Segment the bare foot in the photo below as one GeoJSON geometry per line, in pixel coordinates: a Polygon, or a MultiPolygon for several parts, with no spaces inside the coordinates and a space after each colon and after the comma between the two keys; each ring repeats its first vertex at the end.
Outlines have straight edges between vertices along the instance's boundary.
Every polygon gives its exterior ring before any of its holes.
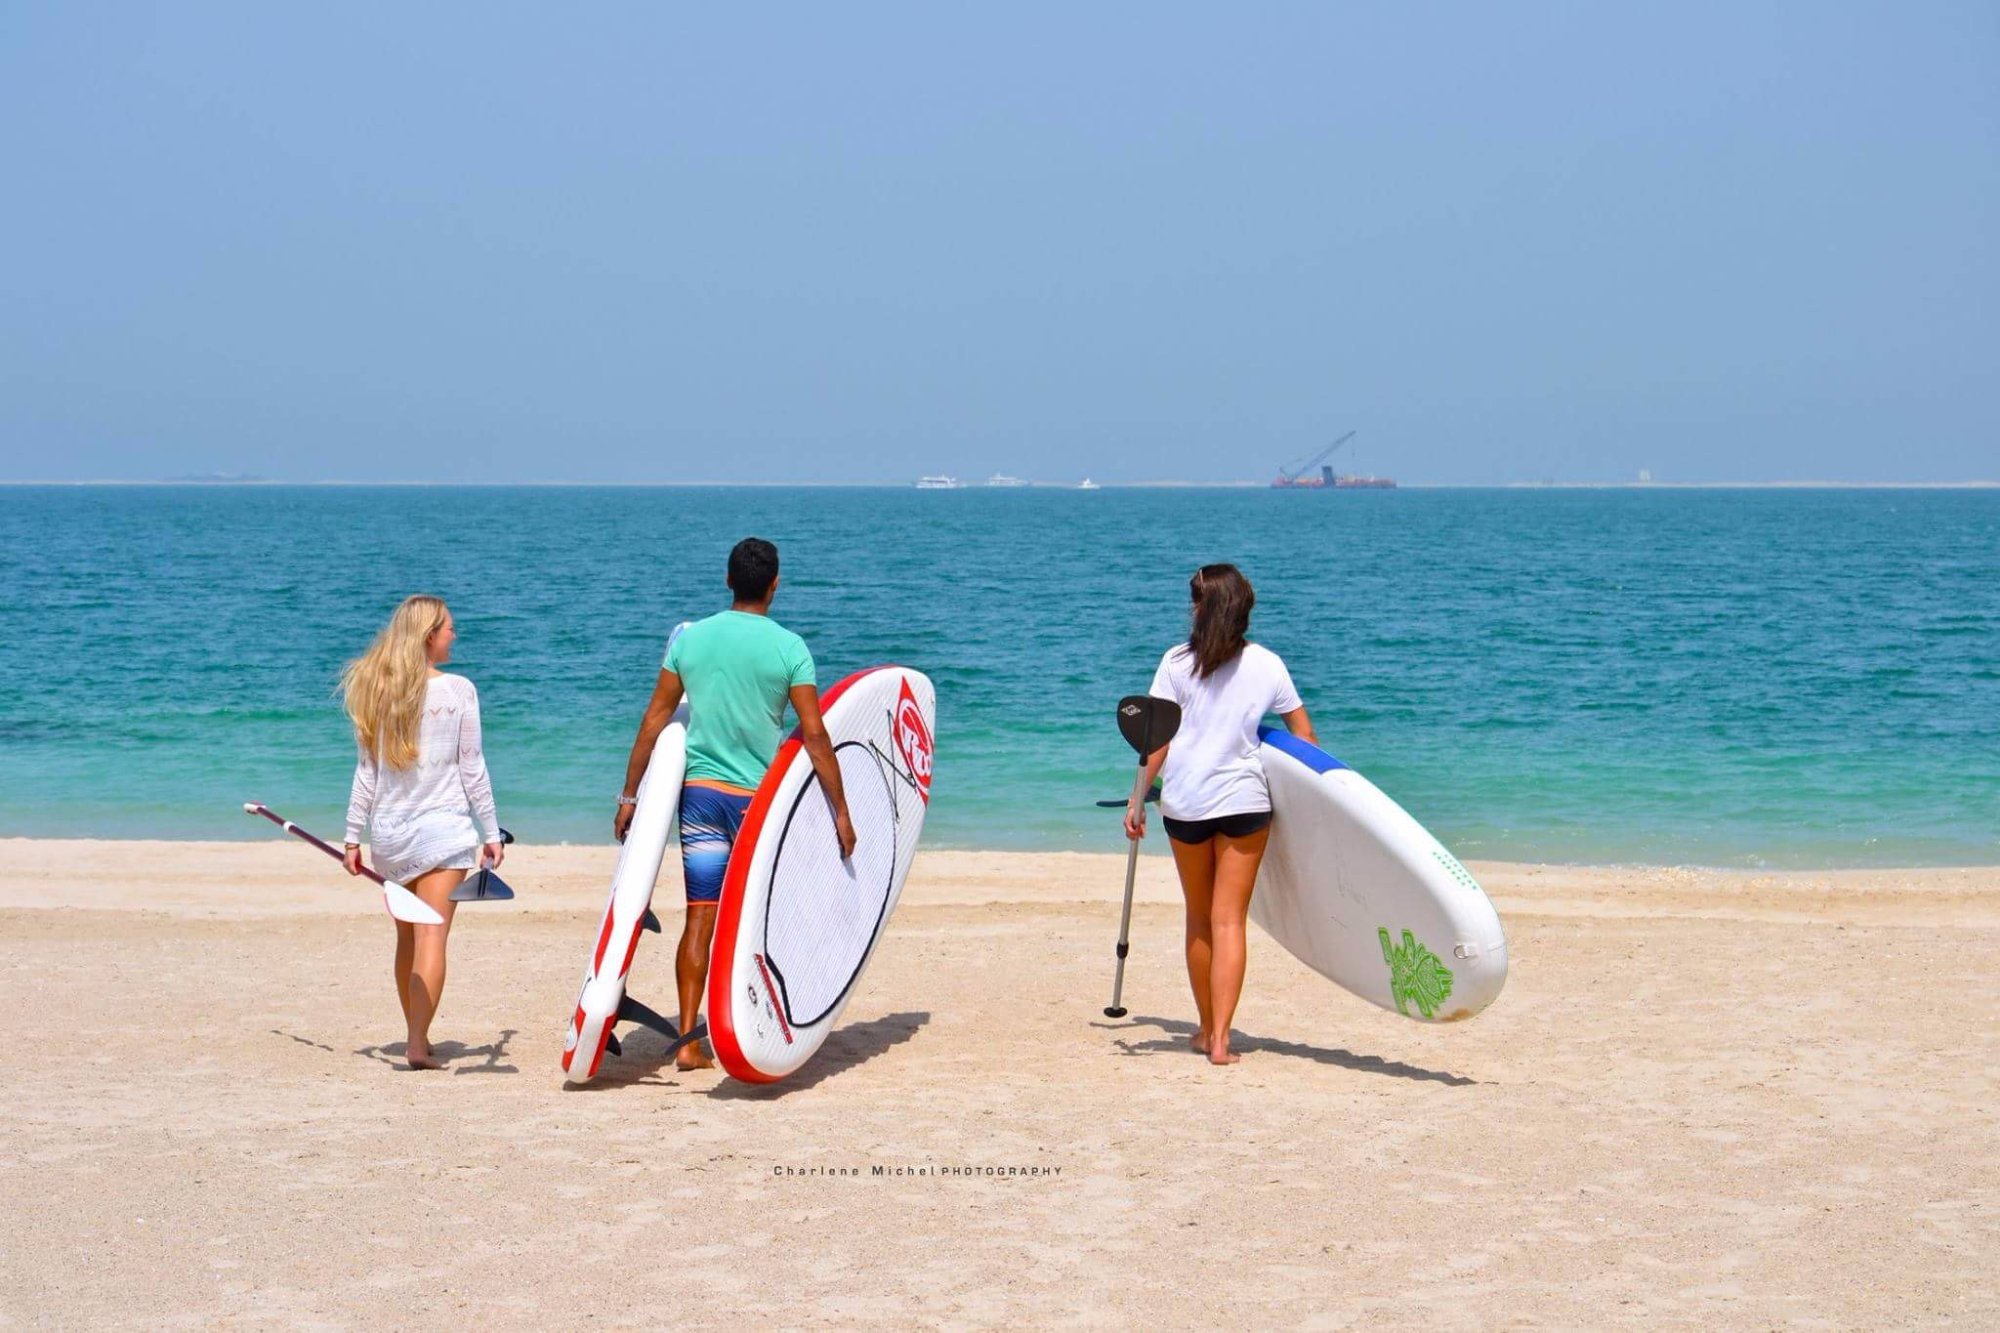
{"type": "Polygon", "coordinates": [[[675,1066],[677,1070],[690,1071],[713,1068],[715,1062],[703,1051],[701,1042],[697,1041],[684,1046],[676,1053],[675,1066]]]}
{"type": "Polygon", "coordinates": [[[1190,1046],[1197,1052],[1206,1054],[1212,1042],[1210,1035],[1205,1031],[1198,1031],[1190,1037],[1190,1046]]]}
{"type": "Polygon", "coordinates": [[[1239,1062],[1241,1057],[1229,1050],[1227,1033],[1213,1042],[1208,1051],[1210,1063],[1214,1065],[1226,1065],[1239,1062]]]}
{"type": "Polygon", "coordinates": [[[410,1043],[406,1051],[406,1060],[411,1070],[437,1070],[443,1067],[441,1063],[435,1060],[427,1044],[410,1043]]]}

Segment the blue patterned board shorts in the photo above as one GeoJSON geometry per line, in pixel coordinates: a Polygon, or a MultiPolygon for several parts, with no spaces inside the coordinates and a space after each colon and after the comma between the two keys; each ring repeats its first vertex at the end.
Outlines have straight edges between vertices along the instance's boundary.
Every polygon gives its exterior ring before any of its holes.
{"type": "Polygon", "coordinates": [[[731,853],[752,797],[747,793],[740,794],[707,786],[690,784],[683,787],[680,808],[680,832],[687,902],[692,903],[718,902],[731,853]]]}

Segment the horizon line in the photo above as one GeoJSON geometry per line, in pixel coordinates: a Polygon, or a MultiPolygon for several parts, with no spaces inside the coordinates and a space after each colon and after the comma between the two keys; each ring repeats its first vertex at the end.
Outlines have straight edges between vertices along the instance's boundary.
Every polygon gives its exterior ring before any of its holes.
{"type": "MultiPolygon", "coordinates": [[[[510,481],[401,479],[389,480],[323,479],[304,480],[256,477],[185,477],[181,478],[0,478],[0,487],[62,487],[371,488],[724,489],[919,489],[914,482],[897,481],[725,480],[679,480],[607,481],[536,479],[510,481]]],[[[2000,489],[2000,478],[1939,481],[1792,479],[1736,481],[1570,481],[1546,479],[1491,482],[1403,482],[1390,489],[1552,490],[1557,489],[1700,490],[1753,489],[2000,489]]],[[[1096,482],[1094,489],[1282,489],[1266,481],[1228,480],[1145,479],[1096,482]]],[[[1031,481],[1023,485],[995,486],[980,482],[959,483],[954,490],[1080,490],[1078,483],[1031,481]]],[[[1295,488],[1313,491],[1349,488],[1295,488]]]]}

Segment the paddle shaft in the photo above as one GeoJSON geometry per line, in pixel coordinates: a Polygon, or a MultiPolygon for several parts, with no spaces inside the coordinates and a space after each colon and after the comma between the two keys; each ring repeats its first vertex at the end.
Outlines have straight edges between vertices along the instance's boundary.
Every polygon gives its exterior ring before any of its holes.
{"type": "MultiPolygon", "coordinates": [[[[381,888],[384,896],[384,905],[394,919],[417,925],[441,925],[445,922],[441,914],[402,884],[389,880],[366,866],[361,866],[360,873],[381,888]]],[[[260,803],[248,802],[242,806],[246,813],[262,816],[331,857],[344,863],[346,859],[342,852],[300,827],[283,818],[260,803]]]]}
{"type": "MultiPolygon", "coordinates": [[[[1139,840],[1133,837],[1129,843],[1121,922],[1117,946],[1112,1002],[1104,1011],[1107,1017],[1124,1017],[1127,1011],[1121,1005],[1123,979],[1129,947],[1129,931],[1134,893],[1139,840]]],[[[1138,802],[1143,816],[1146,781],[1147,756],[1141,754],[1130,802],[1138,802]]]]}
{"type": "MultiPolygon", "coordinates": [[[[306,830],[283,818],[261,804],[246,805],[247,812],[258,814],[279,825],[284,831],[297,837],[336,860],[344,863],[346,859],[343,851],[334,847],[306,830]]],[[[387,880],[364,863],[361,867],[361,874],[378,885],[387,885],[387,880]]]]}

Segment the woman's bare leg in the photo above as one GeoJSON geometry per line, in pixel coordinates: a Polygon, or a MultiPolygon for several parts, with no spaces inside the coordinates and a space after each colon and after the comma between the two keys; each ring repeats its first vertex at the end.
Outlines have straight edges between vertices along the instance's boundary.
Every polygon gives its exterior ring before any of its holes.
{"type": "Polygon", "coordinates": [[[397,933],[397,940],[394,965],[394,976],[400,1004],[407,1026],[410,1013],[410,983],[415,949],[414,925],[399,920],[394,922],[397,933]]]}
{"type": "Polygon", "coordinates": [[[1247,961],[1247,914],[1257,873],[1269,839],[1269,827],[1247,837],[1235,838],[1218,835],[1215,839],[1213,894],[1210,926],[1213,943],[1212,966],[1209,989],[1214,1014],[1209,1054],[1212,1064],[1232,1064],[1240,1058],[1229,1051],[1230,1026],[1242,991],[1247,961]]]}
{"type": "Polygon", "coordinates": [[[1211,992],[1212,956],[1212,897],[1215,886],[1214,842],[1191,844],[1169,839],[1185,898],[1186,964],[1198,1014],[1198,1029],[1190,1041],[1197,1051],[1209,1051],[1213,1034],[1211,992]]]}
{"type": "Polygon", "coordinates": [[[466,871],[440,869],[415,878],[406,886],[444,919],[441,925],[412,924],[413,954],[407,1011],[408,1039],[406,1057],[412,1069],[436,1068],[430,1053],[429,1028],[441,1000],[446,977],[446,944],[456,905],[448,896],[466,877],[466,871]]]}

